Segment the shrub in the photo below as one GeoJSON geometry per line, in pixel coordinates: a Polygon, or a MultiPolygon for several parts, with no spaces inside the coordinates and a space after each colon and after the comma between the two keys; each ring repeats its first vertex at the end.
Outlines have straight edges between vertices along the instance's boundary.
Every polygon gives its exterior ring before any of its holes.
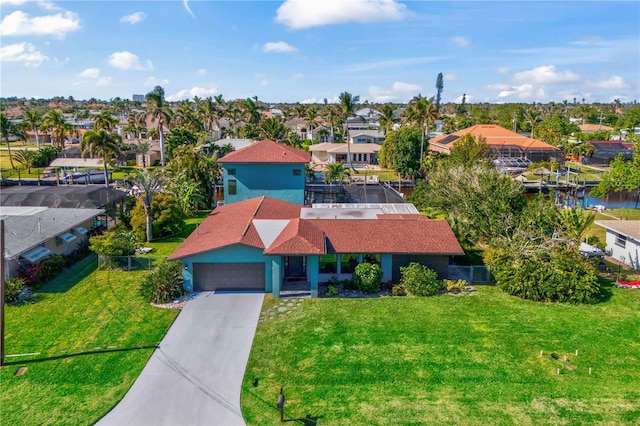
{"type": "Polygon", "coordinates": [[[339,293],[338,287],[330,284],[328,287],[327,291],[325,293],[325,297],[332,297],[338,295],[339,293]]]}
{"type": "Polygon", "coordinates": [[[140,288],[140,293],[144,299],[151,303],[168,303],[180,297],[186,293],[183,287],[183,279],[180,260],[171,262],[164,262],[159,267],[148,274],[146,278],[142,281],[140,288]]]}
{"type": "Polygon", "coordinates": [[[5,283],[5,288],[4,303],[13,303],[19,301],[19,296],[23,288],[27,286],[25,279],[18,277],[13,277],[7,279],[5,283]]]}
{"type": "Polygon", "coordinates": [[[464,290],[467,285],[467,281],[463,279],[455,280],[450,280],[446,279],[442,281],[447,292],[459,292],[464,290]]]}
{"type": "Polygon", "coordinates": [[[22,278],[25,281],[26,285],[32,288],[36,288],[59,275],[63,271],[64,257],[58,256],[51,259],[44,260],[37,264],[32,264],[21,266],[18,270],[18,277],[22,278]]]}
{"type": "Polygon", "coordinates": [[[128,256],[134,254],[138,244],[135,237],[135,234],[122,228],[116,228],[103,233],[105,234],[90,237],[89,241],[90,245],[89,248],[97,254],[109,257],[114,256],[128,256]]]}
{"type": "Polygon", "coordinates": [[[400,285],[393,285],[391,290],[392,296],[406,296],[407,294],[406,290],[405,290],[404,286],[400,285]]]}
{"type": "Polygon", "coordinates": [[[409,264],[409,266],[400,268],[401,274],[401,283],[408,293],[418,296],[429,296],[437,294],[440,290],[442,286],[441,282],[438,279],[435,271],[417,262],[413,262],[409,264]]]}
{"type": "Polygon", "coordinates": [[[380,287],[382,276],[382,271],[379,265],[370,263],[361,263],[356,266],[354,271],[353,278],[354,283],[357,289],[366,293],[375,293],[380,291],[380,287]]]}

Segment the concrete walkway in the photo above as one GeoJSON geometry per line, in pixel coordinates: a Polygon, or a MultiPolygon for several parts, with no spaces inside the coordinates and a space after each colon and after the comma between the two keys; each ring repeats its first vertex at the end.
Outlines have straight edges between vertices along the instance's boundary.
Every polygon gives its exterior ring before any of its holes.
{"type": "Polygon", "coordinates": [[[221,293],[202,292],[187,303],[132,387],[120,403],[96,424],[101,425],[245,425],[240,408],[241,386],[264,296],[262,293],[221,293]]]}

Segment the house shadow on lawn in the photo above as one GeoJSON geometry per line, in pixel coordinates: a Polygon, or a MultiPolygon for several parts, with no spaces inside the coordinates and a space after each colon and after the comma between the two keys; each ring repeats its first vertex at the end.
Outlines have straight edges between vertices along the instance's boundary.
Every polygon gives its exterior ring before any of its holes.
{"type": "Polygon", "coordinates": [[[37,302],[37,293],[63,293],[67,291],[83,280],[97,268],[97,256],[93,253],[92,253],[86,257],[62,272],[61,274],[43,285],[32,295],[32,300],[37,302]]]}

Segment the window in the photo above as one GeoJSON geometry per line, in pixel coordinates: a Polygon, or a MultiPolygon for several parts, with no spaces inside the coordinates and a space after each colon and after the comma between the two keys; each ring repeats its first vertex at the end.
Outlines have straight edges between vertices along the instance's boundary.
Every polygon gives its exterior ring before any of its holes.
{"type": "Polygon", "coordinates": [[[625,248],[626,248],[626,236],[617,234],[616,237],[615,244],[620,247],[625,248]]]}
{"type": "Polygon", "coordinates": [[[381,255],[379,254],[365,254],[364,257],[364,262],[372,264],[381,265],[381,255]]]}
{"type": "Polygon", "coordinates": [[[337,273],[337,254],[328,254],[320,257],[319,262],[319,273],[337,273]]]}
{"type": "Polygon", "coordinates": [[[302,172],[301,174],[301,169],[293,169],[293,176],[301,176],[302,172]]]}
{"type": "Polygon", "coordinates": [[[235,179],[229,179],[228,182],[228,194],[231,195],[236,195],[237,191],[237,183],[235,179]]]}
{"type": "Polygon", "coordinates": [[[340,273],[354,273],[355,268],[358,264],[358,256],[355,254],[341,254],[341,266],[340,273]]]}
{"type": "Polygon", "coordinates": [[[236,169],[234,168],[230,168],[227,170],[227,174],[230,176],[235,176],[236,174],[236,169]]]}

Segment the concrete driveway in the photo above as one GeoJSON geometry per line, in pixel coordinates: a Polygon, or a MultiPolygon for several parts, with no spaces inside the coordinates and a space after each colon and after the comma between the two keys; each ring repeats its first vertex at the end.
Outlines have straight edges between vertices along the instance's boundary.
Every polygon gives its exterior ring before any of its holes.
{"type": "Polygon", "coordinates": [[[264,296],[262,293],[222,293],[202,292],[187,303],[132,387],[119,404],[96,424],[101,425],[245,425],[240,408],[241,386],[264,296]]]}

